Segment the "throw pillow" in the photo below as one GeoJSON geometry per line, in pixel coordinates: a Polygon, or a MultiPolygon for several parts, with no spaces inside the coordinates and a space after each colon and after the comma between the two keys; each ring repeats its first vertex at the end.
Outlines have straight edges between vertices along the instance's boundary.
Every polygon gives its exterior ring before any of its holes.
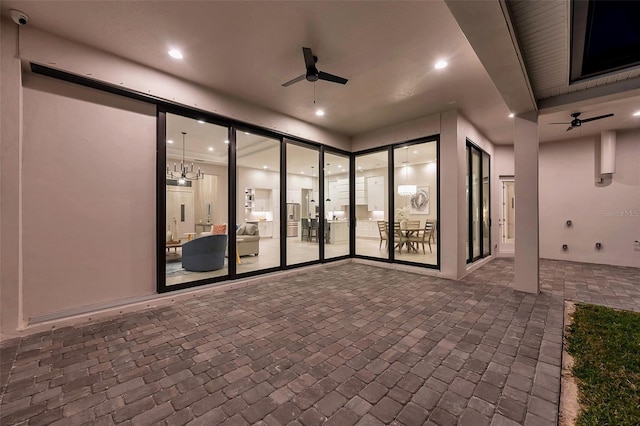
{"type": "Polygon", "coordinates": [[[214,224],[212,227],[212,232],[210,232],[214,235],[217,235],[226,234],[226,224],[214,224]]]}
{"type": "Polygon", "coordinates": [[[253,224],[247,224],[245,233],[250,236],[257,235],[258,231],[258,229],[257,225],[253,224]]]}
{"type": "Polygon", "coordinates": [[[242,226],[239,226],[236,233],[238,234],[236,235],[244,235],[246,230],[246,229],[245,225],[240,225],[242,226]]]}

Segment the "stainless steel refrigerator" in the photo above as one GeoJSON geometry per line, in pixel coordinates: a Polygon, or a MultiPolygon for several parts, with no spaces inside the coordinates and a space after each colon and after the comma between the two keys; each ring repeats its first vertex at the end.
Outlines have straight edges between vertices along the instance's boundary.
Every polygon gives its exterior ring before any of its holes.
{"type": "Polygon", "coordinates": [[[287,203],[287,237],[298,237],[299,233],[299,223],[300,219],[301,205],[296,203],[287,203]]]}

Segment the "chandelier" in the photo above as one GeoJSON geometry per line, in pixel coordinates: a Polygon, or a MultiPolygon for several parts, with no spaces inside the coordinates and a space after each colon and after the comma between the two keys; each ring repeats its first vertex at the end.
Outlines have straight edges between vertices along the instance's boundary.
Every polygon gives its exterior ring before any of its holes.
{"type": "Polygon", "coordinates": [[[167,166],[167,171],[166,178],[171,179],[177,179],[179,185],[184,185],[187,180],[196,180],[204,178],[204,174],[199,167],[197,172],[194,172],[194,166],[193,161],[190,166],[187,165],[185,159],[185,140],[186,132],[181,132],[183,139],[183,151],[182,158],[179,171],[176,162],[173,166],[173,170],[170,170],[169,166],[167,166]]]}
{"type": "Polygon", "coordinates": [[[408,180],[408,147],[405,147],[405,160],[404,164],[405,174],[405,185],[398,185],[398,194],[401,196],[412,196],[416,194],[417,190],[417,186],[415,185],[407,184],[408,180]]]}

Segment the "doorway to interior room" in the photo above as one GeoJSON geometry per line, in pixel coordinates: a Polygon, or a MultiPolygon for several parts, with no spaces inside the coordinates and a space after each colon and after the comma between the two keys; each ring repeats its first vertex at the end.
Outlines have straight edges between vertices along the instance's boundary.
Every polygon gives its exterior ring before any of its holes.
{"type": "Polygon", "coordinates": [[[502,204],[501,215],[499,221],[500,232],[499,253],[514,253],[515,237],[515,182],[513,177],[505,178],[501,178],[501,192],[502,204]]]}

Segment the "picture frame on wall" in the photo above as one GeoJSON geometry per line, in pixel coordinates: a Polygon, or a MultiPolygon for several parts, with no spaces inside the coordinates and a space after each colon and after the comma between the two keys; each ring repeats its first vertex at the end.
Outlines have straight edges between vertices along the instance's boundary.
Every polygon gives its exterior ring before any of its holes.
{"type": "Polygon", "coordinates": [[[428,215],[430,212],[430,193],[429,186],[418,186],[415,194],[410,197],[410,215],[428,215]]]}

